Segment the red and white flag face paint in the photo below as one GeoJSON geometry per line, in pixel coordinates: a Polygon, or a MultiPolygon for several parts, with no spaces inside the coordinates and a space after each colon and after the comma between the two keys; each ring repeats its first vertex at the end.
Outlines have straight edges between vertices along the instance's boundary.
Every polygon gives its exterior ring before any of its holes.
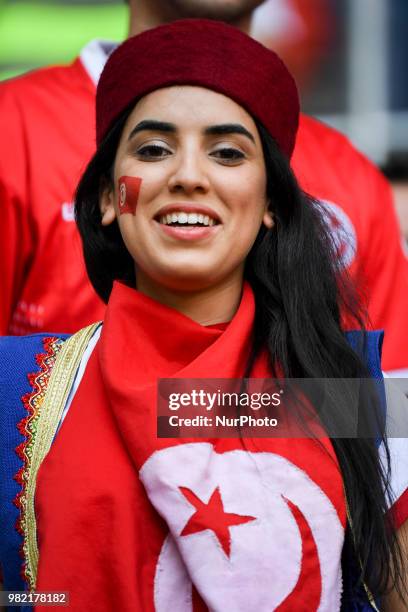
{"type": "Polygon", "coordinates": [[[135,215],[139,197],[140,189],[142,181],[141,177],[121,176],[118,180],[118,186],[119,198],[118,202],[119,214],[130,214],[135,215]]]}
{"type": "Polygon", "coordinates": [[[172,447],[155,452],[142,467],[140,475],[150,500],[169,526],[171,532],[164,543],[157,563],[154,590],[155,609],[159,612],[176,609],[180,612],[193,612],[193,584],[209,608],[219,610],[226,605],[235,612],[248,610],[289,612],[295,610],[314,610],[334,612],[340,609],[341,589],[341,554],[344,532],[335,507],[326,494],[304,471],[286,458],[270,452],[251,452],[236,450],[218,453],[210,443],[195,443],[172,447]]]}

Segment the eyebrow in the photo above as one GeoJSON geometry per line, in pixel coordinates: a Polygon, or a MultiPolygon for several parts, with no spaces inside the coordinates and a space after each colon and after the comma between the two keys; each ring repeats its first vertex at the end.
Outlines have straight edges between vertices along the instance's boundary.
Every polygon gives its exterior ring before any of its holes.
{"type": "Polygon", "coordinates": [[[221,124],[207,127],[203,132],[207,135],[217,135],[240,134],[245,136],[255,144],[255,140],[252,134],[245,128],[239,124],[221,124]]]}
{"type": "MultiPolygon", "coordinates": [[[[171,123],[154,120],[143,120],[134,127],[127,140],[130,140],[138,133],[142,131],[154,131],[172,133],[176,133],[177,129],[176,125],[171,123]]],[[[240,124],[221,124],[207,127],[204,131],[204,135],[217,135],[240,134],[245,136],[255,144],[255,140],[252,134],[240,124]]]]}
{"type": "Polygon", "coordinates": [[[129,140],[136,134],[141,131],[154,131],[176,133],[177,129],[175,125],[170,123],[154,120],[143,120],[134,127],[129,136],[128,139],[129,140]]]}

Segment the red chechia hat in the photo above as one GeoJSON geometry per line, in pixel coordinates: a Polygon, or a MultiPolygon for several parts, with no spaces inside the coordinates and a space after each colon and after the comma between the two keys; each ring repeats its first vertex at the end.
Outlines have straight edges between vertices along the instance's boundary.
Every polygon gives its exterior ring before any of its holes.
{"type": "Polygon", "coordinates": [[[294,147],[299,117],[299,97],[294,79],[278,55],[232,26],[212,20],[190,19],[176,21],[144,32],[128,39],[115,50],[109,58],[102,73],[97,89],[96,114],[97,144],[100,144],[122,112],[143,96],[157,89],[173,85],[194,85],[204,87],[225,95],[232,99],[263,124],[275,140],[283,153],[290,159],[294,147]]]}

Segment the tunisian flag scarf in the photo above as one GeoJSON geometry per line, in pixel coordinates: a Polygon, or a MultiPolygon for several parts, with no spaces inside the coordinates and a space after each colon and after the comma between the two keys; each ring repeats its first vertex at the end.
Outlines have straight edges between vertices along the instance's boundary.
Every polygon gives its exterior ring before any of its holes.
{"type": "MultiPolygon", "coordinates": [[[[205,327],[121,284],[115,284],[105,316],[102,334],[90,358],[74,400],[38,475],[36,498],[39,551],[37,590],[69,591],[71,611],[126,612],[189,612],[198,610],[265,611],[339,610],[341,595],[341,553],[344,535],[345,513],[341,478],[329,444],[303,439],[214,439],[208,440],[156,439],[157,377],[198,378],[241,378],[250,347],[254,315],[254,298],[247,284],[237,313],[225,330],[205,327]]],[[[260,358],[254,368],[253,377],[268,377],[266,358],[260,358]]]]}

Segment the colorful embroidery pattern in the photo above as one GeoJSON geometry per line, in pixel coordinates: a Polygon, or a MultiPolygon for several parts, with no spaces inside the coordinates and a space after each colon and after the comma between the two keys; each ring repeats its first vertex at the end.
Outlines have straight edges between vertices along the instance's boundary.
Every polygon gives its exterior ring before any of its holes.
{"type": "Polygon", "coordinates": [[[19,432],[24,436],[25,441],[17,447],[16,452],[24,464],[15,477],[22,487],[21,492],[16,496],[15,503],[20,512],[20,517],[16,526],[24,539],[21,551],[23,559],[22,577],[27,583],[30,590],[35,590],[39,553],[37,539],[37,530],[34,500],[37,477],[40,466],[49,451],[59,426],[64,409],[83,355],[90,340],[99,326],[99,322],[82,329],[65,341],[60,338],[52,337],[43,340],[45,353],[36,356],[40,371],[29,375],[28,378],[33,390],[21,398],[28,414],[18,425],[19,432]]]}
{"type": "Polygon", "coordinates": [[[23,559],[22,576],[32,590],[35,585],[35,578],[32,572],[28,561],[27,540],[27,533],[33,528],[27,514],[27,486],[31,466],[32,450],[35,443],[38,422],[47,387],[56,358],[64,343],[62,339],[55,337],[48,337],[43,339],[45,353],[36,354],[36,361],[40,369],[36,372],[28,374],[28,379],[33,391],[26,394],[21,398],[28,415],[18,423],[18,430],[25,439],[16,449],[17,454],[23,463],[15,478],[22,488],[13,501],[19,510],[20,514],[16,527],[23,538],[21,552],[23,559]]]}

